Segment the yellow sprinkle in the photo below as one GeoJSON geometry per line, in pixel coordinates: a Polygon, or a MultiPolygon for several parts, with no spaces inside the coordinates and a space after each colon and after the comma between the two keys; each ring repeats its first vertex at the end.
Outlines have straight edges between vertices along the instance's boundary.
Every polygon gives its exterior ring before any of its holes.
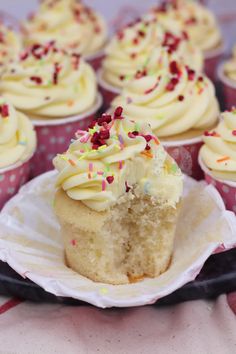
{"type": "Polygon", "coordinates": [[[106,295],[108,293],[108,289],[106,288],[100,288],[100,292],[102,295],[106,295]]]}
{"type": "Polygon", "coordinates": [[[73,100],[69,100],[67,103],[68,106],[70,107],[74,105],[74,101],[73,100]]]}

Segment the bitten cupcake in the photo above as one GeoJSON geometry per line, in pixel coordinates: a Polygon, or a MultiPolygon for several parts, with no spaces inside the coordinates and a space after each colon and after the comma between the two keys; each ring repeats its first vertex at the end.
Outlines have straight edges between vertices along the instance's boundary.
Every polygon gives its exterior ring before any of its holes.
{"type": "Polygon", "coordinates": [[[36,175],[47,170],[52,168],[51,160],[58,151],[64,152],[67,147],[70,140],[71,132],[87,126],[94,116],[101,103],[100,96],[97,95],[97,86],[95,73],[90,65],[85,62],[77,53],[69,54],[63,50],[56,48],[54,41],[43,45],[34,45],[21,54],[20,59],[9,65],[7,69],[3,74],[0,83],[0,91],[5,97],[11,101],[18,110],[28,115],[36,128],[38,139],[38,147],[37,152],[34,158],[34,170],[36,175]]]}
{"type": "Polygon", "coordinates": [[[0,22],[0,76],[9,63],[13,61],[17,58],[19,54],[22,49],[22,43],[20,35],[0,22]]]}
{"type": "Polygon", "coordinates": [[[222,87],[222,92],[224,103],[224,108],[230,110],[231,110],[231,107],[235,105],[236,101],[236,45],[233,49],[232,56],[231,58],[221,63],[218,69],[218,77],[220,81],[222,87]]]}
{"type": "Polygon", "coordinates": [[[165,151],[147,124],[139,125],[123,117],[122,108],[117,107],[113,116],[104,114],[86,131],[78,131],[68,150],[65,154],[57,156],[54,160],[54,165],[59,172],[57,180],[58,191],[55,198],[55,211],[61,225],[61,230],[64,243],[67,264],[78,273],[89,278],[94,281],[116,284],[124,284],[140,280],[146,277],[156,277],[167,269],[171,260],[177,218],[182,192],[183,182],[181,173],[175,162],[165,151]]]}
{"type": "Polygon", "coordinates": [[[161,24],[167,28],[179,27],[188,33],[190,38],[196,46],[197,46],[205,53],[205,70],[207,75],[213,80],[215,80],[216,68],[224,50],[223,40],[221,32],[214,14],[199,2],[191,0],[164,0],[161,4],[150,10],[151,14],[160,21],[161,24]]]}
{"type": "Polygon", "coordinates": [[[11,198],[28,179],[30,172],[30,160],[35,150],[36,144],[36,135],[33,129],[32,123],[30,121],[25,115],[15,110],[15,108],[4,98],[0,96],[0,208],[2,208],[6,201],[11,198]]]}
{"type": "Polygon", "coordinates": [[[208,183],[214,184],[222,196],[228,208],[236,213],[236,110],[234,107],[232,110],[223,113],[219,124],[214,130],[206,131],[203,138],[204,144],[200,151],[200,163],[205,173],[205,177],[208,183]]]}
{"type": "Polygon", "coordinates": [[[81,1],[73,0],[43,0],[40,5],[38,11],[26,21],[22,23],[22,27],[25,45],[30,46],[36,43],[45,43],[52,40],[56,41],[58,46],[64,49],[81,54],[97,68],[98,67],[103,56],[102,49],[103,51],[107,38],[107,28],[104,20],[100,15],[90,8],[84,5],[81,1]]]}
{"type": "Polygon", "coordinates": [[[175,53],[180,58],[184,58],[186,64],[191,64],[194,69],[198,71],[203,70],[203,57],[201,51],[190,42],[188,38],[188,34],[177,29],[174,31],[167,31],[154,19],[146,19],[140,20],[138,19],[121,30],[115,35],[105,50],[106,56],[103,62],[102,68],[99,73],[99,83],[104,96],[104,100],[108,107],[113,98],[119,94],[121,90],[134,75],[136,71],[146,65],[152,52],[156,48],[165,48],[168,53],[175,53]]]}
{"type": "Polygon", "coordinates": [[[197,178],[201,178],[201,171],[197,159],[199,149],[202,143],[201,136],[204,130],[212,128],[216,125],[219,113],[219,106],[215,94],[214,86],[206,76],[195,71],[181,61],[174,55],[170,55],[164,50],[156,49],[150,58],[148,65],[138,72],[133,80],[123,89],[122,94],[115,99],[112,103],[113,108],[119,105],[123,105],[126,116],[140,124],[144,121],[150,124],[155,134],[159,136],[167,150],[178,162],[183,171],[188,174],[197,178]]]}

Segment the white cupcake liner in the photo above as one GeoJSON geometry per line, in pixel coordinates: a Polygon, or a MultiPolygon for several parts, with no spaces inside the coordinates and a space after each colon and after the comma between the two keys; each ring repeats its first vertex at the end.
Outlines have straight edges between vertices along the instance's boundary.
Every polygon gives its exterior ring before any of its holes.
{"type": "Polygon", "coordinates": [[[159,277],[152,279],[146,279],[137,283],[125,285],[110,285],[94,282],[76,273],[65,265],[62,239],[60,235],[60,227],[53,211],[54,188],[56,175],[54,171],[40,176],[21,189],[20,193],[11,200],[5,207],[0,217],[0,260],[6,262],[16,271],[24,277],[29,278],[47,291],[59,296],[69,297],[84,301],[102,308],[115,306],[120,307],[139,306],[153,303],[193,280],[199,273],[205,262],[210,255],[220,249],[230,249],[236,244],[236,219],[233,213],[226,211],[222,200],[217,191],[211,186],[206,187],[205,183],[198,183],[187,177],[185,179],[185,186],[182,209],[177,229],[175,246],[171,264],[168,270],[159,277]]]}

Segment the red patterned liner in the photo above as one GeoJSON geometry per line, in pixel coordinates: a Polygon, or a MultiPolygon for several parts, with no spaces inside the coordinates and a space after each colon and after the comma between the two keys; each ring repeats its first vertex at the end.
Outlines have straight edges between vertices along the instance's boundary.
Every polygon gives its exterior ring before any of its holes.
{"type": "Polygon", "coordinates": [[[90,55],[86,56],[85,57],[86,62],[87,62],[92,66],[95,71],[97,71],[101,68],[102,62],[105,56],[104,51],[100,51],[95,54],[90,55]]]}
{"type": "Polygon", "coordinates": [[[32,159],[31,170],[31,177],[35,177],[43,173],[53,169],[52,159],[56,156],[56,154],[65,152],[68,148],[70,142],[75,132],[79,129],[83,130],[86,129],[91,121],[94,120],[97,112],[100,108],[102,104],[102,100],[101,95],[99,95],[96,103],[92,109],[86,113],[75,116],[59,119],[53,119],[44,121],[38,120],[32,120],[36,131],[37,137],[37,149],[35,154],[32,159]]]}
{"type": "Polygon", "coordinates": [[[215,83],[217,82],[217,69],[218,65],[224,54],[225,50],[225,46],[223,45],[220,46],[220,47],[210,51],[207,51],[204,56],[204,70],[207,76],[215,83]]]}
{"type": "Polygon", "coordinates": [[[226,110],[230,110],[233,108],[232,107],[236,106],[236,82],[235,82],[227,77],[224,73],[224,68],[225,62],[223,62],[219,65],[218,70],[218,77],[220,81],[224,103],[224,109],[226,110]]]}
{"type": "Polygon", "coordinates": [[[204,175],[198,162],[198,157],[200,148],[203,144],[202,138],[200,137],[190,139],[181,141],[173,141],[169,142],[161,141],[164,147],[169,154],[176,161],[183,173],[197,180],[200,180],[204,178],[204,175]]]}
{"type": "Polygon", "coordinates": [[[30,168],[32,156],[30,156],[27,160],[23,162],[19,162],[13,165],[3,169],[0,169],[0,210],[1,210],[5,203],[14,196],[25,183],[29,180],[30,174],[30,168]]]}
{"type": "Polygon", "coordinates": [[[236,214],[236,182],[218,179],[212,175],[211,171],[209,170],[203,162],[199,156],[199,163],[203,171],[204,171],[205,179],[207,183],[212,185],[217,189],[221,196],[224,202],[227,209],[232,211],[236,214]]]}
{"type": "Polygon", "coordinates": [[[105,110],[105,111],[110,107],[111,103],[115,97],[116,97],[121,93],[121,89],[117,88],[106,82],[104,80],[102,77],[103,76],[102,69],[99,69],[97,73],[97,77],[98,81],[99,89],[103,97],[103,110],[105,110]]]}

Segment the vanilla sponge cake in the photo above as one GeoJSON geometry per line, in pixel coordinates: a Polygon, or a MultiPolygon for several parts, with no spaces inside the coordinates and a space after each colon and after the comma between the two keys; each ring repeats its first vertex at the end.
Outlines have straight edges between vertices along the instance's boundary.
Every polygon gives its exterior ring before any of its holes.
{"type": "Polygon", "coordinates": [[[62,237],[64,241],[66,261],[69,267],[94,281],[115,284],[125,284],[148,277],[156,277],[167,269],[170,263],[173,250],[174,236],[182,192],[183,181],[181,172],[176,164],[164,150],[148,125],[139,125],[122,117],[122,108],[118,107],[115,111],[113,116],[105,114],[85,132],[78,131],[68,150],[65,154],[57,156],[54,160],[54,165],[59,172],[57,180],[58,189],[55,199],[55,211],[61,226],[62,237]]]}

